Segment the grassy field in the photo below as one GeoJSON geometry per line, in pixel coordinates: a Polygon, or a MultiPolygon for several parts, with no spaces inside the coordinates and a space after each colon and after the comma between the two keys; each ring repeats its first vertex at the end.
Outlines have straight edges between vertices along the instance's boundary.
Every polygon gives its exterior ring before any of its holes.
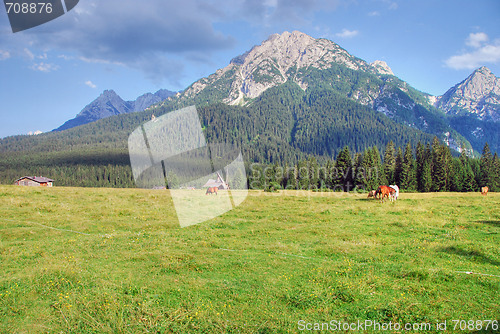
{"type": "Polygon", "coordinates": [[[401,194],[398,203],[381,203],[365,199],[366,195],[293,192],[269,194],[255,191],[236,209],[207,222],[179,229],[168,191],[155,190],[68,188],[34,188],[0,186],[0,333],[151,333],[300,333],[299,320],[314,324],[336,320],[348,323],[369,320],[385,323],[430,323],[434,333],[436,322],[447,321],[447,332],[453,332],[453,320],[475,320],[500,319],[500,194],[491,193],[486,197],[476,193],[401,194]]]}

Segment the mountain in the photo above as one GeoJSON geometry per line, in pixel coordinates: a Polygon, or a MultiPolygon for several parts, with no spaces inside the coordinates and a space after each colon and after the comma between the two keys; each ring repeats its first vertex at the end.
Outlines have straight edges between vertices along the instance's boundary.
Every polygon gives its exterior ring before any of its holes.
{"type": "Polygon", "coordinates": [[[500,121],[500,78],[496,77],[488,68],[483,66],[475,71],[463,81],[451,88],[443,95],[438,98],[435,106],[443,110],[448,114],[453,115],[463,115],[472,114],[476,115],[478,119],[483,120],[498,122],[500,121]]]}
{"type": "MultiPolygon", "coordinates": [[[[230,105],[244,104],[257,97],[266,90],[290,80],[297,83],[304,91],[310,84],[307,75],[309,69],[326,70],[338,65],[354,71],[360,71],[377,75],[392,75],[392,71],[385,62],[377,61],[371,64],[353,56],[332,41],[325,39],[317,39],[297,31],[272,35],[260,45],[255,46],[249,51],[232,59],[229,65],[206,78],[200,79],[185,90],[180,99],[188,99],[199,97],[198,100],[214,98],[230,105]]],[[[369,104],[378,95],[375,91],[365,96],[358,91],[350,94],[363,104],[369,104]]],[[[339,77],[329,79],[339,81],[343,78],[339,77]]]]}
{"type": "Polygon", "coordinates": [[[165,100],[169,97],[174,95],[175,93],[165,89],[162,89],[157,91],[157,92],[153,94],[151,93],[147,93],[140,96],[134,101],[130,101],[133,105],[133,111],[135,112],[142,111],[153,105],[165,100]]]}
{"type": "Polygon", "coordinates": [[[64,130],[32,136],[16,136],[0,140],[0,181],[10,183],[18,174],[33,175],[48,175],[66,185],[133,186],[127,146],[128,137],[132,131],[152,118],[191,105],[196,105],[205,135],[208,143],[226,142],[239,145],[248,164],[253,162],[287,164],[312,157],[322,162],[333,159],[345,145],[352,152],[361,152],[375,145],[381,152],[390,140],[400,147],[409,142],[415,147],[416,142],[430,143],[435,135],[455,151],[480,152],[487,140],[492,151],[499,151],[498,134],[493,125],[498,123],[483,121],[470,114],[463,116],[448,114],[434,106],[430,95],[419,91],[395,76],[389,66],[380,60],[370,63],[351,55],[332,41],[314,38],[299,32],[274,34],[262,44],[231,60],[227,66],[197,81],[182,91],[163,99],[169,92],[145,94],[133,102],[125,101],[112,91],[106,91],[78,115],[87,121],[100,117],[100,111],[116,115],[64,130]],[[141,109],[157,98],[162,101],[152,105],[140,112],[130,112],[141,109]],[[469,135],[476,130],[477,138],[469,135]],[[474,117],[473,122],[463,117],[474,117]]]}
{"type": "MultiPolygon", "coordinates": [[[[268,89],[293,81],[303,90],[324,89],[332,90],[362,105],[367,106],[383,114],[401,124],[435,135],[456,151],[461,151],[463,147],[471,151],[470,145],[465,138],[451,127],[445,113],[432,105],[432,97],[415,89],[395,76],[389,66],[384,62],[379,60],[369,63],[350,54],[336,43],[323,38],[317,39],[298,31],[270,35],[268,39],[243,54],[232,59],[228,65],[205,78],[200,79],[181,92],[174,95],[168,92],[159,99],[164,102],[154,101],[154,94],[146,94],[138,98],[134,103],[121,101],[100,103],[96,108],[91,107],[99,98],[83,110],[77,117],[58,129],[62,130],[73,126],[90,122],[100,118],[100,114],[94,117],[93,108],[102,111],[107,118],[109,109],[116,114],[152,108],[159,114],[180,106],[193,105],[203,105],[220,102],[230,105],[248,105],[268,89]]],[[[482,148],[473,147],[477,150],[482,148]]]]}
{"type": "Polygon", "coordinates": [[[385,62],[377,60],[371,64],[350,54],[336,43],[322,38],[316,39],[301,32],[296,31],[272,35],[260,45],[255,46],[247,52],[232,59],[228,66],[218,70],[213,74],[194,83],[181,93],[171,97],[157,106],[161,113],[170,110],[173,106],[194,104],[199,105],[221,102],[231,105],[249,105],[266,90],[291,81],[305,91],[320,89],[333,91],[364,106],[369,107],[404,125],[435,135],[456,151],[461,151],[463,147],[470,151],[471,147],[465,138],[451,127],[444,112],[434,107],[430,102],[430,95],[420,92],[395,76],[390,68],[385,62]]]}
{"type": "Polygon", "coordinates": [[[133,101],[124,101],[114,90],[105,90],[101,95],[88,105],[74,118],[66,122],[54,131],[60,131],[92,122],[112,116],[132,112],[141,111],[152,105],[162,101],[176,93],[163,89],[153,94],[151,93],[147,93],[142,95],[133,101]]]}
{"type": "Polygon", "coordinates": [[[434,105],[444,111],[448,116],[450,125],[467,139],[476,150],[480,151],[486,140],[494,151],[500,150],[500,78],[496,77],[487,67],[482,67],[476,70],[463,81],[451,88],[443,95],[435,98],[434,105]]]}

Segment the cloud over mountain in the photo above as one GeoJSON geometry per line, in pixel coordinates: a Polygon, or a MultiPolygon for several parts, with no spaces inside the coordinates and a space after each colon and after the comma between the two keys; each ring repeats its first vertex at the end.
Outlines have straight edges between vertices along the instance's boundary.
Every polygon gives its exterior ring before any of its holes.
{"type": "MultiPolygon", "coordinates": [[[[109,0],[103,1],[89,0],[80,2],[71,13],[33,30],[27,30],[21,34],[0,36],[0,45],[30,45],[34,48],[43,49],[62,50],[66,53],[72,53],[73,58],[91,62],[117,64],[142,71],[148,79],[158,84],[167,81],[174,83],[181,77],[186,67],[194,63],[207,63],[212,53],[232,48],[236,42],[229,32],[224,33],[216,27],[219,22],[237,19],[252,25],[263,26],[272,25],[276,22],[294,22],[308,20],[310,14],[320,9],[324,11],[334,10],[340,1],[319,0],[315,1],[303,0],[251,0],[218,1],[192,0],[176,1],[154,0],[143,2],[132,0],[109,0]]],[[[0,19],[0,29],[7,28],[8,23],[0,19]]]]}
{"type": "Polygon", "coordinates": [[[20,35],[5,35],[0,38],[1,44],[16,44],[32,45],[41,49],[55,49],[74,53],[76,57],[90,61],[115,63],[143,71],[152,80],[168,74],[175,76],[180,74],[182,67],[176,58],[182,57],[191,52],[208,54],[211,52],[229,48],[234,44],[234,39],[218,31],[213,27],[213,23],[221,14],[212,6],[200,0],[187,0],[180,2],[153,0],[146,2],[140,2],[133,0],[114,0],[98,1],[81,1],[74,11],[50,23],[39,27],[35,30],[29,30],[20,35]],[[149,63],[155,63],[154,68],[149,63]]]}
{"type": "Polygon", "coordinates": [[[486,64],[495,64],[500,62],[500,40],[498,39],[488,44],[489,39],[488,35],[482,32],[478,33],[470,33],[465,43],[470,49],[462,54],[451,56],[445,62],[446,66],[456,70],[465,69],[474,69],[486,64]]]}

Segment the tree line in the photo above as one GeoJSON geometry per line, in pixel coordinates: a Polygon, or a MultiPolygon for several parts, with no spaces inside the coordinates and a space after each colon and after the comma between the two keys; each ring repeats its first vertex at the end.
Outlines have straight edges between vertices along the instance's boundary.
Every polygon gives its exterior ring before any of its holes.
{"type": "Polygon", "coordinates": [[[415,148],[408,142],[404,148],[398,147],[391,141],[385,146],[385,150],[382,155],[376,146],[367,149],[363,152],[352,154],[347,146],[343,148],[334,160],[329,160],[321,165],[314,156],[292,165],[266,164],[250,164],[249,179],[249,187],[255,189],[275,190],[280,189],[301,189],[347,191],[367,191],[375,189],[380,185],[397,184],[402,191],[415,192],[438,192],[442,191],[463,192],[470,192],[479,191],[481,187],[488,186],[491,191],[500,191],[500,160],[496,152],[493,156],[487,142],[484,147],[480,158],[470,158],[464,150],[458,157],[454,157],[448,146],[441,144],[436,136],[431,143],[424,144],[419,141],[415,148]]]}
{"type": "MultiPolygon", "coordinates": [[[[493,154],[486,142],[480,158],[471,158],[464,151],[458,156],[453,156],[449,148],[434,137],[432,143],[423,144],[419,141],[414,148],[409,142],[403,147],[397,146],[391,141],[385,146],[385,150],[381,153],[376,145],[354,155],[347,145],[339,152],[335,159],[322,159],[312,155],[293,163],[288,162],[258,163],[246,157],[246,164],[248,187],[252,189],[303,189],[343,191],[357,191],[372,190],[383,184],[397,184],[402,191],[429,192],[449,191],[460,192],[474,192],[487,185],[491,191],[500,191],[500,160],[497,153],[493,154]]],[[[123,160],[118,164],[87,164],[82,162],[70,165],[50,165],[42,164],[34,166],[17,165],[16,168],[2,168],[0,163],[0,170],[4,184],[11,184],[21,176],[47,176],[55,180],[55,186],[114,187],[136,187],[130,165],[123,160]]],[[[176,187],[178,176],[172,173],[164,183],[176,187]]]]}

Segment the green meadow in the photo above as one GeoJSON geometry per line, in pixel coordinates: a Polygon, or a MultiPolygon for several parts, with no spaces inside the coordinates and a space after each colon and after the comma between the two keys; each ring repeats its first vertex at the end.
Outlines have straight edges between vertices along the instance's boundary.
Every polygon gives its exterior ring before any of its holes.
{"type": "MultiPolygon", "coordinates": [[[[453,332],[454,320],[474,321],[456,332],[467,333],[481,330],[480,321],[500,320],[500,194],[458,193],[401,194],[397,203],[368,200],[365,194],[319,193],[295,191],[272,193],[252,191],[240,207],[206,222],[184,228],[178,226],[175,212],[168,190],[152,190],[86,188],[38,188],[0,186],[0,333],[302,333],[299,323],[329,323],[333,320],[345,323],[369,320],[380,323],[433,324],[428,332],[436,332],[435,323],[447,321],[447,332],[453,332]]],[[[207,201],[217,202],[218,196],[206,196],[207,201]]]]}

